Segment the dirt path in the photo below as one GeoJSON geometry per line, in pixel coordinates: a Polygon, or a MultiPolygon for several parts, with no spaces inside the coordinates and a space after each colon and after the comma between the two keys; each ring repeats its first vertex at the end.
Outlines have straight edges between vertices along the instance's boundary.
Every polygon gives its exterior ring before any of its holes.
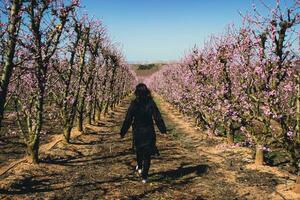
{"type": "Polygon", "coordinates": [[[163,115],[168,126],[171,130],[168,136],[158,134],[158,146],[162,156],[153,160],[150,172],[150,183],[142,184],[140,178],[134,173],[135,161],[134,156],[131,152],[131,131],[124,140],[120,140],[117,134],[129,103],[128,99],[123,101],[121,105],[104,120],[100,121],[100,126],[87,126],[87,134],[79,135],[73,139],[71,145],[66,145],[60,142],[41,155],[43,162],[37,166],[24,163],[15,167],[0,178],[0,199],[139,199],[231,199],[289,199],[297,197],[289,191],[294,179],[287,174],[267,168],[257,170],[249,164],[251,160],[250,152],[242,148],[228,148],[222,151],[220,139],[212,139],[194,129],[189,121],[181,117],[169,104],[158,99],[163,115]]]}

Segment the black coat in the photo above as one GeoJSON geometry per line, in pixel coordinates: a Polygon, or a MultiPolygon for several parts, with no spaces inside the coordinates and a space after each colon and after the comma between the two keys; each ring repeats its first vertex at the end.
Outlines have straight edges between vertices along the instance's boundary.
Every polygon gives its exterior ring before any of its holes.
{"type": "Polygon", "coordinates": [[[150,154],[154,154],[156,149],[156,136],[155,132],[153,118],[161,133],[166,133],[166,127],[164,122],[158,109],[156,104],[153,99],[148,99],[143,101],[139,101],[136,99],[131,102],[131,103],[127,111],[125,119],[120,133],[122,137],[126,134],[131,125],[133,130],[134,144],[137,151],[142,151],[146,149],[150,154]]]}

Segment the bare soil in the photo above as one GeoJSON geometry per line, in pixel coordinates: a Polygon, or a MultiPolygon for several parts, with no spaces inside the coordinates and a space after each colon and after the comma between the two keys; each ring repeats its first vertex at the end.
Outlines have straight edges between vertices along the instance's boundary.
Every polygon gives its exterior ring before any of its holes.
{"type": "Polygon", "coordinates": [[[96,125],[92,126],[86,125],[85,134],[74,130],[71,144],[64,144],[60,135],[52,135],[41,147],[41,164],[33,165],[22,159],[24,148],[21,144],[14,145],[5,140],[1,145],[0,160],[0,199],[145,199],[214,199],[230,200],[235,199],[300,199],[300,196],[293,192],[293,187],[296,177],[275,167],[258,167],[252,164],[252,153],[248,148],[225,146],[223,138],[210,137],[206,134],[194,128],[192,120],[182,116],[171,106],[161,99],[157,98],[161,111],[170,131],[168,135],[157,134],[158,147],[161,155],[153,159],[150,171],[150,182],[144,185],[139,176],[133,171],[136,165],[135,156],[131,150],[131,130],[122,141],[119,137],[118,133],[130,100],[126,99],[113,111],[96,125]],[[17,153],[18,156],[10,156],[17,153]]]}

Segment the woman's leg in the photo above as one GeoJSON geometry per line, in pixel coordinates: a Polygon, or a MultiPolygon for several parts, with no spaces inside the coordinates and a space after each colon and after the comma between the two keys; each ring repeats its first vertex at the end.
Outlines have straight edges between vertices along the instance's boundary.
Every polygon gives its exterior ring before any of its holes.
{"type": "Polygon", "coordinates": [[[133,135],[132,140],[132,152],[134,155],[135,151],[135,140],[133,135]]]}
{"type": "Polygon", "coordinates": [[[143,166],[142,177],[143,179],[147,179],[148,177],[148,173],[150,168],[151,160],[151,155],[147,153],[145,155],[144,153],[143,160],[143,166]]]}
{"type": "Polygon", "coordinates": [[[137,162],[138,168],[138,169],[142,169],[143,165],[143,156],[142,152],[138,151],[136,151],[137,162]]]}

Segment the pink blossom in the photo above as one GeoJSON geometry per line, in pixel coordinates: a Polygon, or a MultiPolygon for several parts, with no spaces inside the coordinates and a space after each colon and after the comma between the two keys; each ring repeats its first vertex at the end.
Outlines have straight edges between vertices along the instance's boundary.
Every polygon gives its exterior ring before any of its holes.
{"type": "Polygon", "coordinates": [[[284,85],[284,90],[287,92],[292,92],[294,89],[291,83],[292,82],[288,82],[288,84],[284,85]]]}

